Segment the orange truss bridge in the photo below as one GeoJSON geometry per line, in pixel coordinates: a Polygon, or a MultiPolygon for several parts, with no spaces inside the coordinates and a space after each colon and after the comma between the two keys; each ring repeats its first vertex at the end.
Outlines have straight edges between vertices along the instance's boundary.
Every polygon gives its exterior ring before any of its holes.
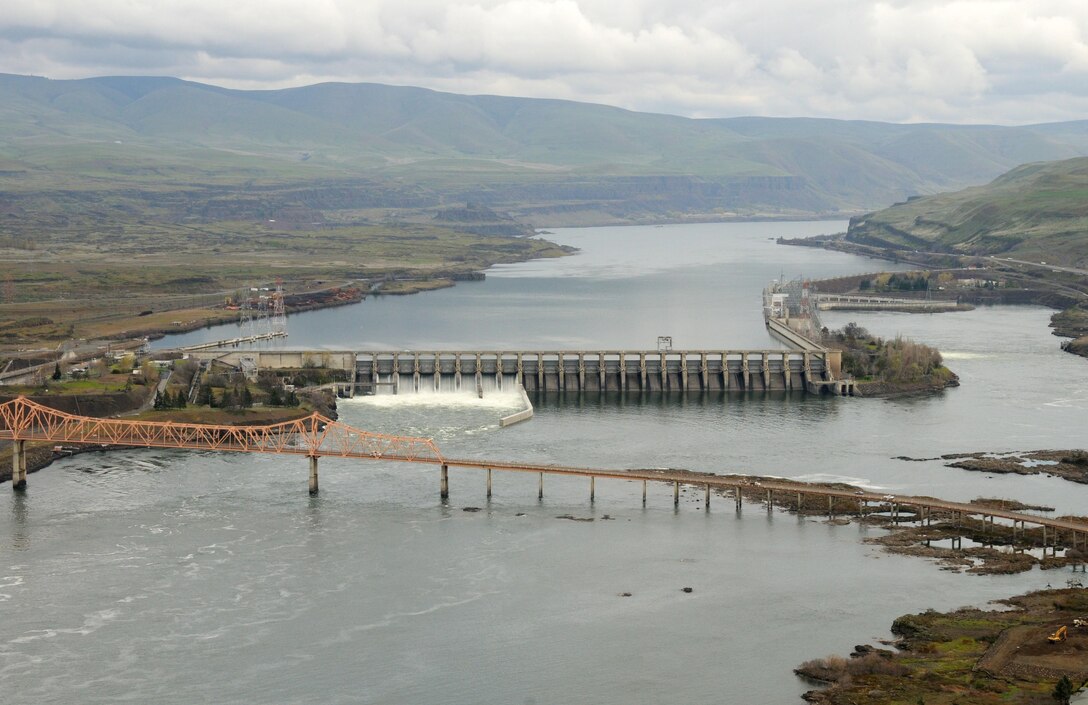
{"type": "Polygon", "coordinates": [[[992,537],[996,517],[1011,523],[1012,536],[1041,541],[1045,554],[1048,548],[1056,554],[1059,546],[1088,551],[1088,523],[923,496],[885,495],[870,491],[841,489],[780,479],[694,473],[677,470],[624,470],[574,467],[533,463],[445,458],[431,439],[371,433],[331,420],[316,413],[298,420],[267,425],[231,426],[95,418],[68,414],[20,397],[0,405],[0,440],[13,440],[13,490],[26,488],[26,441],[289,454],[310,458],[309,490],[314,495],[318,488],[318,458],[322,456],[435,464],[441,466],[440,495],[443,500],[449,497],[448,468],[453,467],[486,471],[486,494],[492,498],[492,470],[539,474],[538,498],[543,499],[544,475],[588,477],[591,503],[594,499],[596,478],[642,482],[642,502],[646,503],[648,482],[672,484],[674,506],[679,506],[681,484],[703,489],[708,511],[712,488],[732,495],[739,512],[743,499],[761,501],[764,497],[768,511],[785,496],[801,513],[804,498],[826,499],[829,517],[837,510],[850,509],[864,517],[867,511],[890,512],[896,522],[901,508],[909,508],[928,523],[935,516],[948,518],[959,527],[968,516],[980,521],[992,537]]]}
{"type": "Polygon", "coordinates": [[[58,411],[21,396],[0,405],[0,439],[14,440],[12,481],[16,490],[26,486],[25,441],[79,444],[94,444],[221,451],[275,453],[308,456],[311,461],[310,491],[317,492],[317,458],[321,456],[444,464],[443,457],[432,439],[390,435],[362,431],[315,413],[297,420],[265,425],[237,426],[111,419],[80,416],[58,411]]]}

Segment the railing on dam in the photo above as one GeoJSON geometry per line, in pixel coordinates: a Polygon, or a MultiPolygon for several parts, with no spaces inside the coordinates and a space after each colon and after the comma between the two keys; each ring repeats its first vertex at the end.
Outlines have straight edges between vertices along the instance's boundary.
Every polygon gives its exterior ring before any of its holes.
{"type": "Polygon", "coordinates": [[[322,367],[353,372],[352,381],[345,385],[354,393],[404,392],[424,390],[502,388],[520,383],[529,392],[688,392],[802,390],[813,393],[836,392],[840,352],[821,348],[805,349],[719,350],[602,350],[504,351],[486,350],[452,351],[271,351],[205,350],[189,352],[191,357],[237,366],[246,357],[262,368],[322,367]]]}
{"type": "Polygon", "coordinates": [[[403,385],[411,385],[412,389],[443,388],[443,380],[451,380],[455,388],[464,388],[492,377],[500,387],[503,377],[512,377],[529,392],[616,392],[732,391],[809,389],[824,380],[828,365],[825,351],[766,350],[714,351],[685,350],[681,351],[526,351],[356,352],[356,388],[367,392],[389,384],[398,392],[403,385]]]}

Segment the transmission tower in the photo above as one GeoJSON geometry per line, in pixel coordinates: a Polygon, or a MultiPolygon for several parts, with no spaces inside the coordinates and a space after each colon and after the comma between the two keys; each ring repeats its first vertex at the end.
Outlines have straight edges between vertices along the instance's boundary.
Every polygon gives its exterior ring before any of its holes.
{"type": "Polygon", "coordinates": [[[277,279],[277,285],[275,290],[272,295],[272,304],[271,333],[276,334],[287,335],[287,324],[284,297],[281,279],[277,279]]]}
{"type": "Polygon", "coordinates": [[[254,335],[253,309],[251,305],[250,292],[244,289],[238,296],[239,316],[239,324],[241,337],[249,337],[254,335]]]}
{"type": "Polygon", "coordinates": [[[254,335],[267,335],[271,332],[269,304],[269,297],[264,294],[259,294],[256,303],[256,312],[254,326],[254,335]]]}

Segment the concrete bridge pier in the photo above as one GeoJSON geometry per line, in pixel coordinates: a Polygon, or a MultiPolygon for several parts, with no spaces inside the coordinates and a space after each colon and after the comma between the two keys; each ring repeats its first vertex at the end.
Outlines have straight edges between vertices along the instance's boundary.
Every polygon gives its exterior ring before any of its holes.
{"type": "Polygon", "coordinates": [[[626,357],[624,353],[620,353],[619,360],[619,388],[621,392],[627,392],[627,382],[628,384],[627,376],[626,357]]]}
{"type": "Polygon", "coordinates": [[[455,357],[454,366],[454,377],[455,391],[460,391],[462,380],[462,362],[461,355],[457,354],[455,357]]]}
{"type": "Polygon", "coordinates": [[[599,378],[598,382],[599,386],[599,392],[604,393],[607,389],[606,367],[605,360],[605,356],[603,352],[600,352],[598,358],[598,362],[599,378]]]}
{"type": "Polygon", "coordinates": [[[709,377],[707,355],[703,353],[700,359],[700,382],[702,391],[709,391],[709,377]]]}
{"type": "Polygon", "coordinates": [[[783,384],[786,391],[791,391],[792,389],[791,371],[789,361],[789,353],[787,352],[782,355],[783,384]]]}
{"type": "Polygon", "coordinates": [[[448,465],[444,463],[441,465],[440,488],[440,499],[444,500],[448,500],[449,496],[448,465]]]}
{"type": "Polygon", "coordinates": [[[544,473],[540,471],[539,475],[538,494],[538,501],[543,499],[544,477],[544,473]]]}
{"type": "Polygon", "coordinates": [[[590,475],[590,494],[589,496],[591,505],[595,500],[595,476],[590,475]]]}
{"type": "Polygon", "coordinates": [[[585,382],[586,374],[585,357],[583,353],[578,353],[578,369],[579,391],[585,391],[585,382]]]}
{"type": "Polygon", "coordinates": [[[709,483],[705,485],[705,510],[708,511],[710,510],[711,494],[711,487],[709,483]]]}
{"type": "Polygon", "coordinates": [[[742,356],[742,363],[740,383],[741,383],[741,391],[747,391],[750,386],[750,375],[748,355],[749,354],[745,353],[742,356]]]}
{"type": "Polygon", "coordinates": [[[645,507],[647,500],[647,480],[643,480],[642,491],[642,506],[645,507]]]}
{"type": "Polygon", "coordinates": [[[25,440],[17,440],[13,442],[13,452],[12,485],[13,491],[24,491],[27,484],[27,466],[25,440]]]}
{"type": "Polygon", "coordinates": [[[674,507],[678,508],[679,504],[680,490],[680,484],[678,480],[674,484],[674,507]]]}
{"type": "Polygon", "coordinates": [[[645,354],[641,353],[639,355],[640,379],[640,392],[647,392],[647,370],[645,354]]]}
{"type": "Polygon", "coordinates": [[[565,391],[566,385],[566,374],[564,356],[562,352],[557,353],[558,385],[558,391],[562,392],[565,391]]]}
{"type": "Polygon", "coordinates": [[[486,497],[489,501],[492,497],[492,469],[488,468],[486,471],[486,497]]]}
{"type": "Polygon", "coordinates": [[[318,455],[309,455],[309,494],[313,496],[318,494],[318,455]]]}
{"type": "Polygon", "coordinates": [[[399,394],[400,369],[399,362],[399,356],[395,353],[393,357],[392,385],[393,393],[394,395],[399,394]]]}
{"type": "Polygon", "coordinates": [[[735,508],[738,513],[742,510],[742,493],[741,486],[737,485],[734,488],[735,508]]]}

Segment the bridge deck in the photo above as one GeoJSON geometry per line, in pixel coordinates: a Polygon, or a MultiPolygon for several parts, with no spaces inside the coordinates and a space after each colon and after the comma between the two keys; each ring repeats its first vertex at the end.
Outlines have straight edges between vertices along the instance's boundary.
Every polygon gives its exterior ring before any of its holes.
{"type": "Polygon", "coordinates": [[[717,475],[665,470],[621,470],[495,460],[445,458],[431,439],[374,434],[314,414],[292,422],[242,427],[93,418],[63,413],[21,397],[0,405],[0,438],[13,440],[13,487],[20,490],[26,483],[25,442],[34,440],[58,443],[122,445],[126,446],[304,455],[310,457],[310,490],[317,491],[317,458],[332,457],[422,463],[442,466],[442,496],[448,495],[447,475],[449,467],[651,482],[661,482],[710,488],[730,489],[737,493],[758,491],[795,493],[799,495],[849,499],[859,503],[893,504],[990,518],[998,517],[1016,522],[1073,532],[1075,546],[1078,535],[1088,539],[1088,523],[1043,517],[1031,514],[919,496],[893,496],[857,490],[842,490],[784,480],[755,480],[741,475],[717,475]]]}

